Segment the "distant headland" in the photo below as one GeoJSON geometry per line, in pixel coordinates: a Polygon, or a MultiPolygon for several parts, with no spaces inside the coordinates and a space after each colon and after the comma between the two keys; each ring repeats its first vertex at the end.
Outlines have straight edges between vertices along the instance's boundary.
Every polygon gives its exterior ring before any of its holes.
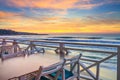
{"type": "Polygon", "coordinates": [[[19,32],[11,30],[4,29],[0,29],[0,35],[49,35],[47,34],[43,34],[33,33],[23,32],[19,32]]]}

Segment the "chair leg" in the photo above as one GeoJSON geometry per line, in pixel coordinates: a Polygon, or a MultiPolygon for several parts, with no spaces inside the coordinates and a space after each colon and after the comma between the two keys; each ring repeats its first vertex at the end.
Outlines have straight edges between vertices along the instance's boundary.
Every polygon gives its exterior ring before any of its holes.
{"type": "Polygon", "coordinates": [[[78,75],[77,76],[77,80],[80,80],[80,65],[78,61],[77,68],[78,68],[77,71],[78,75]]]}
{"type": "Polygon", "coordinates": [[[65,80],[65,71],[66,70],[62,69],[62,80],[65,80]]]}

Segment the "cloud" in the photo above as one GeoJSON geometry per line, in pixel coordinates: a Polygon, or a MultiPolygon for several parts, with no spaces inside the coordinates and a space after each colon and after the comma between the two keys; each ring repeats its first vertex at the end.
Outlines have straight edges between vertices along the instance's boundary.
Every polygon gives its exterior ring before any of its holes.
{"type": "Polygon", "coordinates": [[[25,15],[24,14],[23,12],[15,13],[17,12],[12,12],[0,11],[0,19],[9,18],[13,18],[21,16],[25,15]]]}
{"type": "Polygon", "coordinates": [[[1,1],[1,5],[3,2],[3,4],[8,6],[12,8],[13,7],[14,7],[21,10],[21,11],[26,14],[21,15],[24,16],[28,17],[32,16],[34,17],[43,16],[54,16],[54,15],[63,17],[68,14],[68,10],[71,9],[92,9],[92,8],[106,4],[114,3],[116,2],[117,4],[117,1],[111,0],[100,0],[102,1],[98,0],[4,0],[6,1],[1,1]]]}
{"type": "MultiPolygon", "coordinates": [[[[106,18],[105,16],[105,18],[101,16],[104,14],[102,14],[98,16],[87,16],[85,19],[85,20],[87,23],[97,25],[102,24],[111,25],[118,24],[120,21],[120,20],[111,18],[106,18]]],[[[108,13],[106,13],[103,15],[108,14],[112,14],[112,12],[108,13]]]]}
{"type": "Polygon", "coordinates": [[[112,4],[116,3],[120,3],[120,0],[104,0],[105,2],[109,4],[114,3],[112,4]]]}
{"type": "Polygon", "coordinates": [[[77,0],[8,0],[8,5],[11,6],[19,7],[26,8],[24,7],[37,8],[41,8],[54,9],[64,9],[71,8],[73,4],[77,2],[77,0]]]}
{"type": "Polygon", "coordinates": [[[14,13],[8,12],[0,11],[0,18],[7,17],[11,17],[15,15],[19,15],[14,13]]]}
{"type": "Polygon", "coordinates": [[[116,2],[117,2],[119,1],[109,0],[102,0],[98,2],[96,0],[96,2],[93,0],[8,0],[7,3],[10,7],[11,6],[22,8],[36,8],[51,9],[65,9],[63,10],[67,9],[71,9],[75,8],[82,9],[90,9],[95,7],[98,6],[105,4],[116,2]]]}
{"type": "Polygon", "coordinates": [[[16,18],[10,19],[11,18],[5,19],[2,21],[0,20],[1,27],[0,28],[4,28],[16,30],[17,31],[28,32],[45,33],[104,33],[119,32],[120,28],[119,27],[115,28],[117,27],[115,26],[120,26],[120,20],[106,19],[99,19],[95,17],[90,16],[89,15],[87,19],[73,18],[65,18],[57,17],[53,16],[55,17],[45,17],[41,18],[42,21],[38,20],[40,19],[30,18],[31,19],[24,17],[20,18],[16,18]]]}

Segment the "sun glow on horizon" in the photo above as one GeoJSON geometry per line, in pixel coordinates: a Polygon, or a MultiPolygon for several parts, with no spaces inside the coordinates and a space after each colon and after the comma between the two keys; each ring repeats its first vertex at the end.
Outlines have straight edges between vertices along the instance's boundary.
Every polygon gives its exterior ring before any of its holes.
{"type": "Polygon", "coordinates": [[[88,0],[59,0],[61,1],[53,0],[38,0],[32,1],[24,0],[4,0],[6,1],[1,1],[0,4],[1,9],[0,10],[0,29],[11,29],[17,31],[25,32],[40,33],[100,33],[98,34],[107,33],[120,33],[120,10],[118,9],[120,6],[120,1],[108,0],[110,1],[88,0]]]}

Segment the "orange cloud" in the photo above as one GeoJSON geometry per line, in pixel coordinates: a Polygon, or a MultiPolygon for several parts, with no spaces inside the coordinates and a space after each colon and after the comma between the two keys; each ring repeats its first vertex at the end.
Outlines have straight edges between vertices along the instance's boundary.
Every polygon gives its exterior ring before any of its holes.
{"type": "Polygon", "coordinates": [[[88,9],[92,8],[96,6],[102,5],[104,3],[99,2],[101,3],[91,3],[92,0],[9,0],[8,3],[9,6],[21,7],[25,8],[24,7],[36,8],[40,8],[55,9],[68,9],[75,8],[84,9],[88,9]]]}
{"type": "Polygon", "coordinates": [[[87,21],[86,23],[86,21],[82,21],[77,19],[73,19],[73,21],[63,22],[62,21],[54,22],[54,25],[53,23],[43,22],[26,20],[25,23],[27,23],[22,25],[22,22],[21,25],[16,25],[12,26],[11,30],[12,29],[19,31],[29,32],[40,33],[117,33],[119,32],[120,34],[120,28],[116,26],[120,26],[120,23],[115,21],[111,21],[115,23],[114,24],[110,23],[112,24],[100,22],[99,21],[93,22],[92,23],[87,21]],[[98,23],[100,24],[97,24],[98,23]]]}
{"type": "Polygon", "coordinates": [[[0,11],[0,18],[5,18],[10,17],[16,15],[17,15],[17,14],[9,12],[0,11]]]}
{"type": "Polygon", "coordinates": [[[6,19],[10,18],[13,19],[11,18],[22,17],[24,15],[23,12],[19,13],[14,12],[10,12],[0,11],[0,21],[2,19],[6,19]]]}

